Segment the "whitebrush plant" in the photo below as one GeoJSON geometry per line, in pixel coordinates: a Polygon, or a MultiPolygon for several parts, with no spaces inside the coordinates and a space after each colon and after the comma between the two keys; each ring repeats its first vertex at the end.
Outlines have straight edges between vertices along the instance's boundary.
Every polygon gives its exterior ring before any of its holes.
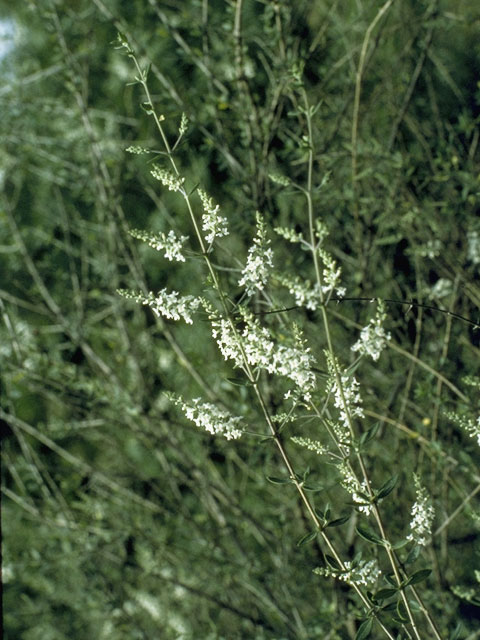
{"type": "MultiPolygon", "coordinates": [[[[439,613],[431,580],[436,569],[431,548],[436,512],[421,475],[404,467],[403,461],[381,463],[382,435],[387,425],[406,430],[401,420],[387,420],[375,408],[375,381],[389,375],[381,354],[401,349],[392,342],[393,321],[388,318],[387,304],[402,305],[408,301],[356,298],[376,305],[375,316],[363,327],[338,313],[340,303],[350,301],[348,284],[342,281],[342,256],[329,232],[328,217],[318,208],[318,195],[329,190],[329,172],[322,171],[317,159],[316,122],[321,113],[320,104],[311,104],[299,63],[292,63],[281,88],[291,104],[292,127],[288,147],[294,174],[290,177],[262,168],[281,198],[295,201],[296,219],[289,227],[284,215],[282,227],[276,225],[270,211],[237,211],[236,201],[216,203],[204,184],[198,184],[177,153],[189,133],[187,116],[183,113],[175,135],[168,118],[159,112],[149,86],[148,68],[143,68],[125,35],[118,35],[118,45],[135,66],[135,81],[144,92],[144,110],[153,119],[162,148],[150,173],[163,190],[173,191],[179,199],[175,207],[176,228],[156,234],[132,228],[131,235],[161,252],[168,261],[203,263],[202,276],[181,293],[167,287],[156,293],[121,289],[118,293],[150,307],[156,315],[167,320],[184,321],[205,338],[205,324],[214,349],[205,342],[204,368],[219,381],[209,397],[186,397],[175,388],[167,396],[172,406],[178,406],[184,418],[214,437],[225,437],[235,448],[239,439],[250,449],[273,448],[285,473],[265,478],[283,491],[296,491],[303,510],[301,520],[306,530],[296,544],[317,546],[318,563],[303,579],[310,581],[312,598],[327,578],[346,583],[351,591],[344,635],[327,634],[321,637],[436,639],[451,637],[444,619],[437,621],[439,613]],[[239,215],[250,230],[250,246],[244,255],[237,254],[231,236],[239,233],[239,215]],[[350,326],[347,343],[337,345],[338,321],[350,326]],[[368,357],[375,363],[374,373],[364,385],[362,377],[368,357]],[[323,502],[315,496],[325,492],[325,478],[330,482],[329,501],[323,502]],[[411,505],[398,512],[395,504],[411,505]],[[188,236],[177,231],[189,227],[188,236]]],[[[478,418],[459,419],[451,411],[450,420],[457,420],[470,436],[478,439],[478,418]]],[[[361,250],[360,223],[357,211],[354,218],[356,249],[361,250]]],[[[134,145],[127,150],[135,154],[150,153],[148,149],[134,145]]],[[[242,68],[243,48],[239,43],[236,63],[242,68]]],[[[474,237],[470,233],[468,255],[472,261],[474,237]]],[[[377,16],[379,20],[391,3],[387,2],[377,16]]],[[[427,305],[407,303],[418,311],[427,305]]],[[[352,156],[354,175],[358,157],[352,156]]],[[[240,72],[239,85],[246,80],[240,72]]],[[[261,474],[262,468],[250,470],[261,474]]]]}

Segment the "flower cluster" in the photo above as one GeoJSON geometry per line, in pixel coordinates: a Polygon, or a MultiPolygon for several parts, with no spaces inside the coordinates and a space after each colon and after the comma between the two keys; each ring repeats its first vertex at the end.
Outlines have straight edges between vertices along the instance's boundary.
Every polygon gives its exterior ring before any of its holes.
{"type": "Polygon", "coordinates": [[[429,294],[429,297],[435,299],[441,299],[448,296],[452,294],[453,290],[453,285],[450,279],[444,278],[439,278],[432,287],[429,294]]]}
{"type": "Polygon", "coordinates": [[[197,309],[200,304],[200,299],[190,296],[180,296],[178,292],[174,291],[167,293],[166,289],[161,290],[157,295],[151,292],[147,295],[127,290],[119,289],[117,293],[128,299],[133,299],[138,303],[149,306],[158,317],[162,316],[169,319],[178,320],[182,319],[189,324],[193,323],[192,315],[197,309]]]}
{"type": "Polygon", "coordinates": [[[340,410],[340,420],[348,432],[350,428],[351,420],[355,417],[364,417],[363,409],[361,405],[362,401],[359,391],[359,384],[355,377],[344,371],[339,371],[339,365],[330,353],[326,352],[327,365],[329,373],[329,378],[327,386],[327,391],[334,396],[334,406],[340,410]],[[340,381],[340,386],[337,382],[340,381]]]}
{"type": "Polygon", "coordinates": [[[314,573],[322,576],[335,578],[346,582],[351,585],[357,585],[370,586],[375,584],[381,573],[376,561],[374,560],[366,561],[360,560],[356,562],[344,561],[344,570],[338,570],[327,567],[321,567],[314,569],[314,573]]]}
{"type": "Polygon", "coordinates": [[[282,174],[274,173],[273,174],[269,174],[269,178],[273,182],[282,186],[289,186],[290,184],[290,179],[282,174]]]}
{"type": "Polygon", "coordinates": [[[324,264],[323,273],[323,277],[322,292],[325,294],[331,294],[335,289],[338,296],[342,298],[345,294],[345,289],[338,286],[340,281],[341,272],[341,268],[337,266],[336,262],[329,253],[318,247],[318,252],[324,264]]]}
{"type": "Polygon", "coordinates": [[[344,461],[338,465],[338,469],[342,477],[341,483],[345,490],[351,495],[354,502],[357,506],[358,510],[366,515],[370,514],[372,510],[372,506],[366,497],[366,493],[367,487],[365,482],[360,483],[357,477],[356,477],[347,461],[344,461]]]}
{"type": "Polygon", "coordinates": [[[137,155],[145,154],[146,153],[150,153],[150,150],[146,148],[137,145],[133,145],[126,148],[126,152],[137,155]]]}
{"type": "Polygon", "coordinates": [[[279,281],[280,279],[281,284],[288,288],[290,294],[294,295],[296,304],[299,306],[304,306],[308,309],[313,311],[317,309],[321,301],[321,296],[319,284],[312,286],[309,280],[303,280],[298,276],[293,279],[286,276],[280,276],[279,281]]]}
{"type": "Polygon", "coordinates": [[[248,251],[247,262],[245,267],[242,272],[242,277],[239,282],[239,286],[245,286],[247,295],[251,296],[258,290],[263,290],[266,284],[268,278],[269,272],[273,267],[273,253],[272,249],[268,247],[271,241],[267,238],[266,225],[258,211],[256,214],[257,224],[257,232],[252,245],[248,251]]]}
{"type": "Polygon", "coordinates": [[[170,172],[162,168],[155,164],[154,167],[151,171],[152,176],[158,180],[171,191],[178,191],[182,188],[185,178],[183,177],[177,176],[170,172]]]}
{"type": "Polygon", "coordinates": [[[468,246],[467,251],[468,259],[475,265],[480,264],[480,234],[478,230],[470,230],[467,235],[468,246]]]}
{"type": "Polygon", "coordinates": [[[173,402],[181,407],[187,419],[191,420],[197,426],[204,429],[211,434],[221,434],[227,439],[237,439],[243,434],[240,428],[241,418],[232,416],[228,411],[220,409],[211,403],[203,403],[200,398],[196,398],[187,403],[180,397],[170,396],[173,402]]]}
{"type": "Polygon", "coordinates": [[[357,351],[362,355],[368,355],[376,362],[379,358],[381,353],[385,347],[387,342],[391,339],[391,334],[385,332],[383,325],[386,315],[383,303],[379,301],[375,318],[371,320],[367,326],[362,328],[359,340],[351,347],[352,351],[357,351]]]}
{"type": "Polygon", "coordinates": [[[423,546],[427,545],[431,536],[432,525],[435,515],[435,511],[427,492],[425,488],[421,486],[419,477],[414,474],[414,480],[416,487],[416,500],[411,510],[412,520],[410,524],[411,533],[407,537],[408,540],[415,541],[418,545],[423,546]]]}
{"type": "Polygon", "coordinates": [[[206,234],[205,239],[207,243],[211,245],[217,237],[222,237],[228,235],[227,219],[219,215],[219,205],[215,205],[212,198],[208,197],[205,191],[198,189],[198,193],[200,197],[205,214],[202,217],[202,229],[206,234]]]}
{"type": "Polygon", "coordinates": [[[480,415],[476,420],[467,416],[464,416],[448,411],[444,414],[449,418],[455,423],[471,437],[476,439],[479,446],[480,446],[480,415]]]}
{"type": "Polygon", "coordinates": [[[307,248],[308,246],[301,233],[299,233],[290,228],[276,227],[275,232],[282,237],[292,243],[304,243],[307,248]]]}
{"type": "Polygon", "coordinates": [[[141,240],[145,242],[151,247],[158,251],[165,250],[164,257],[171,261],[174,260],[184,262],[185,258],[181,252],[182,250],[182,246],[188,238],[184,236],[177,237],[174,231],[170,230],[167,236],[163,232],[156,234],[136,229],[130,230],[130,233],[133,237],[141,240]]]}
{"type": "Polygon", "coordinates": [[[318,455],[324,455],[328,453],[328,449],[322,445],[319,441],[308,438],[302,437],[291,437],[290,440],[296,444],[316,453],[318,455]]]}
{"type": "Polygon", "coordinates": [[[212,324],[212,336],[216,341],[225,360],[233,360],[236,367],[242,367],[246,363],[253,367],[258,367],[274,374],[289,378],[302,393],[306,401],[310,400],[312,391],[315,385],[315,378],[312,368],[315,360],[309,349],[301,342],[301,337],[297,336],[293,346],[276,343],[267,327],[263,326],[245,309],[241,308],[242,321],[244,325],[243,330],[237,331],[231,322],[212,313],[210,317],[212,324]]]}

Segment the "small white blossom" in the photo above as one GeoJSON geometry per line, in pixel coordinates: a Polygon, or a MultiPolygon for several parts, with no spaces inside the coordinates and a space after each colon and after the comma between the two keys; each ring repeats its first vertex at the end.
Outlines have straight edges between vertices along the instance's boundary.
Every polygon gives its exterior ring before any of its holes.
{"type": "Polygon", "coordinates": [[[228,235],[227,219],[219,215],[220,206],[214,204],[213,199],[208,197],[205,191],[198,189],[198,191],[202,204],[205,213],[202,217],[202,227],[206,234],[205,239],[208,244],[212,244],[217,237],[222,237],[228,235]]]}
{"type": "Polygon", "coordinates": [[[245,286],[247,295],[251,296],[258,290],[263,290],[266,284],[270,270],[273,268],[273,253],[272,249],[268,247],[270,241],[267,237],[266,230],[266,226],[259,212],[257,212],[257,233],[248,252],[247,261],[246,265],[242,272],[242,277],[239,282],[239,286],[245,286]]]}
{"type": "Polygon", "coordinates": [[[430,540],[433,520],[435,516],[434,508],[426,490],[421,484],[418,476],[414,474],[414,480],[416,487],[416,500],[411,510],[412,520],[410,524],[411,533],[407,537],[408,540],[414,541],[421,546],[426,546],[430,540]]]}
{"type": "Polygon", "coordinates": [[[328,449],[322,445],[319,441],[308,438],[302,437],[290,437],[291,441],[298,445],[306,448],[309,450],[314,452],[318,455],[324,455],[328,453],[328,449]]]}
{"type": "Polygon", "coordinates": [[[309,349],[302,342],[300,336],[296,336],[296,346],[277,345],[267,326],[262,326],[250,313],[241,307],[242,320],[245,326],[242,331],[237,331],[228,320],[222,318],[213,313],[210,317],[212,324],[212,336],[216,341],[225,360],[233,360],[236,367],[243,367],[246,361],[251,367],[258,367],[267,371],[271,374],[279,375],[290,379],[302,393],[305,400],[309,401],[315,385],[315,376],[312,370],[315,360],[309,349]]]}
{"type": "Polygon", "coordinates": [[[139,155],[143,154],[150,153],[149,149],[137,145],[133,145],[126,148],[126,152],[133,154],[139,155]]]}
{"type": "Polygon", "coordinates": [[[465,416],[459,415],[453,412],[448,411],[444,414],[460,427],[471,437],[476,439],[479,446],[480,446],[480,415],[476,420],[472,418],[465,416]]]}
{"type": "Polygon", "coordinates": [[[181,252],[182,250],[182,245],[188,240],[188,236],[183,236],[177,237],[174,231],[170,230],[167,236],[163,232],[155,234],[136,229],[130,230],[130,233],[133,237],[141,240],[145,242],[151,247],[158,251],[165,250],[164,257],[171,261],[174,260],[182,262],[185,262],[185,258],[181,252]]]}
{"type": "Polygon", "coordinates": [[[318,252],[324,264],[323,275],[323,281],[322,290],[325,295],[332,292],[338,287],[341,274],[341,268],[337,266],[336,262],[329,253],[320,248],[319,247],[318,252]]]}
{"type": "Polygon", "coordinates": [[[162,168],[155,164],[154,167],[151,171],[152,176],[158,180],[171,191],[178,191],[182,188],[185,178],[183,177],[177,176],[170,172],[162,168]]]}
{"type": "Polygon", "coordinates": [[[391,339],[391,334],[385,332],[383,326],[386,316],[382,301],[379,301],[375,318],[371,320],[368,325],[361,330],[360,337],[358,341],[351,347],[352,351],[357,351],[362,355],[368,355],[376,362],[379,358],[381,353],[385,347],[387,342],[391,339]]]}
{"type": "Polygon", "coordinates": [[[282,186],[289,186],[290,184],[290,179],[287,177],[283,175],[276,173],[272,173],[274,174],[269,174],[269,178],[273,182],[282,186]]]}
{"type": "Polygon", "coordinates": [[[445,278],[439,278],[431,289],[429,295],[430,298],[441,299],[452,294],[453,288],[453,284],[449,279],[445,278]]]}
{"type": "Polygon", "coordinates": [[[289,289],[289,293],[295,296],[295,301],[298,306],[304,306],[308,309],[313,311],[316,310],[321,302],[321,296],[318,284],[312,286],[309,280],[302,280],[298,276],[292,279],[287,276],[280,276],[279,280],[283,285],[289,289]]]}
{"type": "Polygon", "coordinates": [[[175,403],[180,405],[186,417],[193,422],[197,426],[203,428],[208,432],[212,434],[221,434],[227,439],[237,439],[243,434],[240,428],[241,418],[232,416],[228,411],[220,409],[211,403],[202,403],[200,398],[193,399],[191,402],[186,402],[181,398],[172,398],[175,403]]]}
{"type": "Polygon", "coordinates": [[[187,117],[185,113],[182,113],[180,126],[179,129],[179,135],[182,136],[187,132],[189,122],[187,117]]]}
{"type": "Polygon", "coordinates": [[[439,255],[441,250],[441,242],[437,239],[433,240],[429,240],[425,245],[421,245],[417,250],[418,254],[422,257],[427,257],[433,259],[439,255]]]}
{"type": "Polygon", "coordinates": [[[475,265],[480,264],[480,234],[478,230],[472,230],[468,232],[467,237],[468,244],[467,251],[468,259],[475,265]]]}
{"type": "Polygon", "coordinates": [[[335,570],[329,567],[323,567],[314,569],[314,573],[326,577],[332,577],[346,582],[351,585],[357,585],[370,586],[375,584],[381,573],[376,560],[364,561],[361,560],[356,563],[348,561],[343,562],[344,570],[335,570]]]}
{"type": "Polygon", "coordinates": [[[348,435],[350,428],[350,421],[355,417],[364,417],[362,405],[362,399],[359,392],[359,384],[355,377],[339,370],[338,364],[333,358],[330,353],[326,353],[329,375],[329,379],[326,390],[334,396],[334,406],[340,410],[340,420],[344,426],[348,435]],[[340,386],[337,382],[337,376],[340,381],[340,386]]]}
{"type": "Polygon", "coordinates": [[[347,492],[351,495],[353,500],[357,505],[358,510],[366,515],[370,514],[372,510],[372,504],[366,504],[366,499],[359,494],[362,493],[367,495],[367,487],[364,480],[361,484],[353,472],[349,464],[345,461],[338,465],[338,469],[342,476],[341,484],[347,492]]]}
{"type": "Polygon", "coordinates": [[[275,232],[282,237],[292,243],[303,243],[307,245],[301,233],[295,232],[292,228],[275,227],[275,232]]]}
{"type": "Polygon", "coordinates": [[[174,291],[168,294],[165,288],[155,295],[152,291],[147,295],[126,290],[118,290],[117,293],[128,299],[133,299],[137,302],[150,307],[157,316],[162,316],[169,319],[178,320],[182,319],[189,324],[193,323],[192,315],[197,309],[200,304],[200,299],[190,296],[180,296],[178,292],[174,291]]]}

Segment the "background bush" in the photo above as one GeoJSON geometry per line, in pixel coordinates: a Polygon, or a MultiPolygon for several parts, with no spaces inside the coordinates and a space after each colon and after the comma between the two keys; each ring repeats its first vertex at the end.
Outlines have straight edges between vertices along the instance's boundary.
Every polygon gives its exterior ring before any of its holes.
{"type": "MultiPolygon", "coordinates": [[[[329,230],[328,249],[341,266],[346,299],[328,306],[335,348],[346,363],[355,360],[350,348],[374,312],[371,298],[385,298],[390,345],[378,362],[362,361],[358,371],[366,415],[364,430],[378,422],[380,428],[368,451],[369,473],[379,486],[394,472],[401,478],[385,505],[391,540],[405,538],[415,491],[411,474],[417,471],[432,497],[436,512],[432,544],[422,552],[414,569],[433,569],[421,593],[445,639],[461,624],[460,638],[478,638],[479,575],[478,444],[461,426],[478,420],[480,287],[479,165],[480,69],[480,9],[468,0],[396,1],[374,25],[381,4],[358,1],[243,2],[240,38],[234,29],[236,3],[215,1],[102,0],[67,2],[1,4],[1,13],[16,29],[12,51],[1,60],[2,205],[0,215],[2,278],[0,294],[4,608],[6,638],[51,640],[81,638],[354,638],[362,618],[357,600],[346,584],[311,573],[324,560],[320,544],[295,545],[312,527],[294,488],[268,483],[266,476],[284,476],[281,460],[271,445],[246,438],[232,444],[199,431],[166,400],[165,390],[224,402],[253,425],[259,419],[246,387],[232,386],[230,364],[208,365],[217,358],[207,321],[188,326],[158,319],[148,309],[127,303],[115,293],[119,287],[156,291],[166,287],[197,296],[209,284],[199,256],[175,267],[127,234],[130,228],[188,233],[188,220],[182,200],[153,181],[145,157],[124,153],[129,144],[163,150],[152,120],[141,109],[142,96],[131,61],[111,44],[122,31],[143,66],[150,64],[149,87],[170,139],[175,139],[183,112],[191,124],[175,155],[190,187],[200,184],[220,204],[233,232],[221,246],[219,259],[241,268],[255,231],[255,211],[261,211],[270,227],[306,225],[302,196],[271,181],[268,174],[281,174],[301,184],[305,179],[304,123],[291,77],[302,75],[311,105],[320,104],[314,120],[316,182],[329,175],[328,183],[314,194],[314,209],[329,230]],[[454,311],[462,319],[431,308],[454,311]]],[[[292,456],[302,471],[308,464],[319,490],[312,499],[320,509],[329,501],[340,515],[352,510],[334,467],[292,444],[292,456]]],[[[312,278],[310,256],[270,234],[278,263],[303,278],[312,278]]],[[[317,355],[327,346],[318,313],[292,308],[285,320],[298,322],[317,355]]],[[[333,535],[347,560],[369,546],[355,534],[358,512],[333,535]]],[[[307,420],[288,435],[318,435],[318,426],[307,420]]],[[[293,306],[291,295],[276,296],[276,306],[293,306]]]]}

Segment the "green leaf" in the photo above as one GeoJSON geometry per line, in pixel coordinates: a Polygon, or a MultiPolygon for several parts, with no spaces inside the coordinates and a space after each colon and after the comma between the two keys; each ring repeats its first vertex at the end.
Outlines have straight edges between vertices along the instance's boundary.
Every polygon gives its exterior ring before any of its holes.
{"type": "Polygon", "coordinates": [[[381,538],[371,531],[363,527],[358,526],[360,527],[356,527],[356,530],[359,535],[366,540],[375,544],[383,546],[384,542],[381,538]]]}
{"type": "Polygon", "coordinates": [[[316,538],[318,531],[314,531],[305,535],[299,539],[296,543],[298,547],[308,543],[309,542],[316,538]]]}
{"type": "Polygon", "coordinates": [[[398,585],[393,574],[389,574],[385,575],[385,578],[388,583],[395,588],[398,589],[398,585]]]}
{"type": "Polygon", "coordinates": [[[369,619],[365,620],[360,626],[357,631],[355,638],[355,640],[365,640],[370,634],[372,629],[373,623],[373,619],[369,619]]]}
{"type": "Polygon", "coordinates": [[[316,492],[323,491],[324,489],[324,487],[320,485],[303,485],[303,489],[307,491],[316,492]]]}
{"type": "Polygon", "coordinates": [[[415,562],[419,556],[420,554],[420,546],[417,545],[412,548],[407,557],[405,561],[405,564],[411,564],[415,562]]]}
{"type": "Polygon", "coordinates": [[[361,435],[359,442],[361,446],[365,445],[366,444],[375,437],[380,427],[380,423],[378,422],[377,422],[368,430],[361,435]]]}
{"type": "Polygon", "coordinates": [[[430,569],[424,569],[416,572],[410,576],[403,586],[407,586],[415,584],[416,584],[424,580],[430,575],[432,570],[430,569]]]}
{"type": "Polygon", "coordinates": [[[408,614],[406,610],[405,606],[400,598],[398,599],[396,610],[398,617],[401,622],[407,622],[409,621],[408,614]]]}
{"type": "Polygon", "coordinates": [[[330,567],[336,571],[340,571],[342,569],[341,568],[339,564],[334,557],[331,556],[327,554],[325,554],[325,560],[330,567]]]}
{"type": "Polygon", "coordinates": [[[393,596],[397,593],[397,589],[391,589],[385,588],[387,589],[382,589],[378,591],[375,595],[375,598],[380,601],[381,600],[387,599],[393,596]]]}
{"type": "Polygon", "coordinates": [[[266,476],[267,480],[272,483],[282,485],[291,483],[291,479],[289,478],[281,478],[270,476],[266,476]]]}
{"type": "Polygon", "coordinates": [[[380,489],[376,495],[375,501],[378,501],[382,499],[392,492],[398,480],[398,474],[393,475],[380,489]]]}
{"type": "Polygon", "coordinates": [[[463,626],[461,622],[459,622],[456,627],[452,633],[449,638],[449,640],[458,640],[463,629],[463,626]]]}
{"type": "Polygon", "coordinates": [[[326,527],[334,527],[342,525],[350,519],[350,515],[345,515],[341,517],[333,520],[327,523],[326,527]]]}
{"type": "Polygon", "coordinates": [[[239,386],[251,386],[251,382],[247,379],[229,377],[227,379],[232,385],[239,386]]]}

